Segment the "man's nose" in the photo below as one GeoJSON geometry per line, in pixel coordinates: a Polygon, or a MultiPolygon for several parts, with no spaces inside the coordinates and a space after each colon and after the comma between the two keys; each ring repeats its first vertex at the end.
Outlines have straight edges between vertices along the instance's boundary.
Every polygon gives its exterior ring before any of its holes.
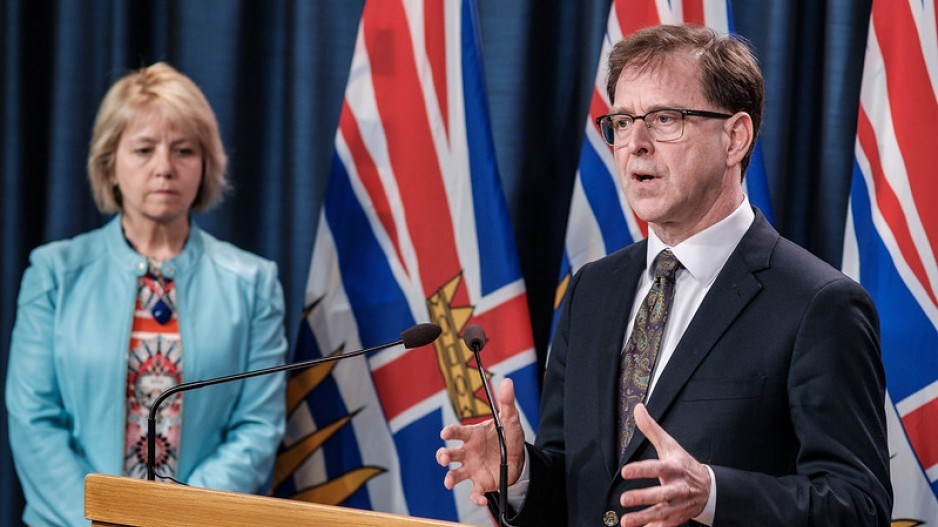
{"type": "Polygon", "coordinates": [[[651,153],[654,148],[654,142],[651,136],[651,129],[644,119],[641,119],[641,123],[637,120],[634,122],[625,146],[627,147],[630,154],[651,153]]]}

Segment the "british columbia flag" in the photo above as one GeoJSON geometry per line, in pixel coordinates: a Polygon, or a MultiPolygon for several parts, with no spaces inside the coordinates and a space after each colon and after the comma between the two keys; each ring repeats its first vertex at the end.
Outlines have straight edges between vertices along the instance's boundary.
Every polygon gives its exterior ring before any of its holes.
{"type": "Polygon", "coordinates": [[[934,0],[873,1],[861,91],[856,144],[856,154],[845,238],[844,272],[858,280],[872,295],[880,316],[882,350],[887,380],[887,409],[892,477],[895,498],[893,526],[938,525],[938,299],[938,267],[934,256],[938,243],[938,163],[938,41],[934,0]]]}
{"type": "Polygon", "coordinates": [[[443,444],[438,432],[448,423],[478,421],[491,417],[475,362],[459,337],[465,325],[482,325],[490,338],[483,354],[493,384],[508,376],[515,384],[525,433],[532,437],[537,424],[538,384],[527,302],[490,133],[474,1],[369,0],[364,7],[336,138],[331,174],[314,247],[296,355],[297,360],[364,348],[395,340],[403,330],[419,322],[437,322],[444,332],[434,344],[409,351],[399,347],[313,369],[290,378],[288,390],[289,425],[275,473],[275,495],[310,501],[492,526],[488,511],[468,501],[469,486],[461,485],[451,492],[442,485],[445,470],[435,463],[435,451],[443,444]]]}
{"type": "MultiPolygon", "coordinates": [[[[642,28],[662,24],[694,23],[707,26],[724,35],[735,32],[728,0],[614,0],[608,19],[606,35],[603,42],[586,125],[585,136],[572,195],[559,283],[555,298],[555,314],[572,275],[582,266],[645,237],[647,233],[647,225],[633,214],[628,205],[616,171],[612,150],[603,140],[595,119],[608,113],[611,105],[606,90],[606,61],[612,46],[624,37],[642,28]]],[[[757,141],[744,181],[745,191],[751,203],[756,205],[771,222],[772,217],[761,147],[757,141]]]]}

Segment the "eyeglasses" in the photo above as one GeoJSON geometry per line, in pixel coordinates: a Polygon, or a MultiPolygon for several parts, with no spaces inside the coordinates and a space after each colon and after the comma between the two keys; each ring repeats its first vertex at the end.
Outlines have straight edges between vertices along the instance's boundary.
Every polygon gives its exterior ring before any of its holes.
{"type": "Polygon", "coordinates": [[[661,142],[677,141],[683,136],[684,126],[684,117],[689,116],[696,116],[708,118],[728,119],[733,115],[721,113],[699,110],[672,108],[661,108],[642,115],[633,115],[625,113],[616,113],[600,116],[595,121],[601,131],[604,141],[611,146],[624,146],[630,135],[636,120],[643,120],[653,140],[661,142]]]}

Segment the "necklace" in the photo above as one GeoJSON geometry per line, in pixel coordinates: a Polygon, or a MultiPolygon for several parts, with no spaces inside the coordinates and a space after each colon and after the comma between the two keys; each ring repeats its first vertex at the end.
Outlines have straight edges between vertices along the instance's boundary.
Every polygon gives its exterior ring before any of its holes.
{"type": "MultiPolygon", "coordinates": [[[[166,280],[163,276],[160,262],[150,257],[146,256],[148,266],[148,271],[144,280],[150,290],[158,296],[157,300],[150,309],[152,317],[161,325],[167,324],[172,318],[174,311],[172,302],[167,293],[167,289],[171,284],[173,280],[166,280]]],[[[136,247],[134,245],[126,235],[122,224],[121,228],[125,241],[130,248],[136,251],[136,247]]]]}
{"type": "Polygon", "coordinates": [[[164,325],[168,323],[172,318],[174,311],[171,300],[168,294],[168,288],[172,285],[172,280],[166,280],[163,276],[159,266],[153,261],[148,258],[149,268],[147,275],[143,278],[149,289],[157,295],[157,301],[152,305],[150,310],[152,316],[159,324],[164,325]]]}

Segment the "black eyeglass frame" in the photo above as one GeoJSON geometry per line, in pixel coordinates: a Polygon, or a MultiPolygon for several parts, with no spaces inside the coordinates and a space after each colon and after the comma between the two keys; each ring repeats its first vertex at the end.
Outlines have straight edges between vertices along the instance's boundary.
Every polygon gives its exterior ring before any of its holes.
{"type": "MultiPolygon", "coordinates": [[[[655,127],[649,125],[646,119],[647,116],[663,111],[673,111],[681,113],[681,134],[672,139],[663,140],[655,139],[655,141],[662,142],[671,142],[679,140],[683,137],[684,125],[683,127],[684,119],[688,116],[696,116],[708,118],[729,119],[734,115],[717,112],[679,108],[671,108],[667,107],[652,110],[643,115],[634,115],[623,112],[619,112],[607,114],[600,116],[595,119],[595,123],[599,128],[604,141],[610,146],[615,146],[615,142],[610,142],[603,131],[602,120],[616,116],[623,116],[631,118],[633,125],[636,120],[642,120],[649,131],[655,127]]],[[[610,127],[614,135],[616,131],[610,127]]]]}

